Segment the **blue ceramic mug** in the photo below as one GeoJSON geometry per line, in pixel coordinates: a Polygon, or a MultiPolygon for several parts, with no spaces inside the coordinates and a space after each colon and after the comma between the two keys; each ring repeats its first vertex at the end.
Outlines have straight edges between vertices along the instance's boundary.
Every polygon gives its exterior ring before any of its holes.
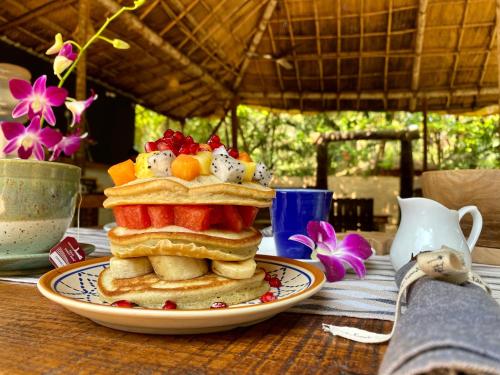
{"type": "Polygon", "coordinates": [[[306,226],[309,221],[328,221],[333,196],[333,192],[327,190],[305,189],[277,189],[275,198],[272,205],[271,212],[271,216],[274,239],[278,255],[284,257],[300,259],[310,259],[311,250],[305,246],[297,242],[287,239],[294,234],[302,234],[307,235],[306,226]]]}

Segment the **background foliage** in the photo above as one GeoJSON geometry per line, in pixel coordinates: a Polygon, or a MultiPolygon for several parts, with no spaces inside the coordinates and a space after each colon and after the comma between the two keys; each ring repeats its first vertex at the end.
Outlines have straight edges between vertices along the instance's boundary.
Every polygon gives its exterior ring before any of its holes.
{"type": "MultiPolygon", "coordinates": [[[[422,132],[422,114],[402,112],[389,113],[381,112],[341,112],[314,114],[275,113],[268,110],[253,108],[241,105],[237,108],[241,127],[239,138],[240,149],[248,151],[254,159],[262,161],[273,168],[277,175],[301,176],[314,174],[316,166],[316,152],[314,141],[320,133],[336,131],[387,130],[399,130],[417,128],[422,132]]],[[[428,115],[429,142],[428,153],[430,169],[496,168],[500,167],[499,115],[481,116],[461,116],[432,113],[428,115]]],[[[399,168],[399,142],[367,141],[330,143],[330,174],[374,174],[389,173],[399,168]]],[[[159,138],[168,127],[180,131],[182,124],[137,105],[136,112],[135,149],[142,153],[144,142],[159,138]]],[[[186,121],[183,130],[185,134],[189,134],[200,143],[205,143],[215,127],[220,124],[218,133],[223,143],[229,144],[231,118],[228,114],[224,120],[194,118],[186,121]]],[[[421,168],[423,156],[422,139],[413,142],[413,153],[416,170],[421,168]]]]}

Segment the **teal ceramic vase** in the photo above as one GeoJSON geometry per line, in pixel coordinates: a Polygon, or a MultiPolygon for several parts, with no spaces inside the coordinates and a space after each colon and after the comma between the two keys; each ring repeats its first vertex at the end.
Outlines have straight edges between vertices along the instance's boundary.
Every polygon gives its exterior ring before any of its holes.
{"type": "Polygon", "coordinates": [[[71,165],[53,162],[30,160],[6,159],[0,159],[0,256],[42,253],[47,251],[60,241],[73,218],[80,186],[81,168],[71,165]]]}

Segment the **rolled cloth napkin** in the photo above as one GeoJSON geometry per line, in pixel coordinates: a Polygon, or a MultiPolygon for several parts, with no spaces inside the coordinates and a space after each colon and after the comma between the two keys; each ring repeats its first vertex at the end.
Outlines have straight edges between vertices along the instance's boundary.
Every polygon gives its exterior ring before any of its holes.
{"type": "MultiPolygon", "coordinates": [[[[406,299],[407,305],[406,310],[397,322],[393,335],[379,370],[379,375],[418,374],[440,369],[453,370],[468,374],[500,374],[500,307],[494,299],[478,286],[468,283],[459,285],[424,276],[410,286],[406,299]]],[[[396,281],[399,287],[407,272],[413,267],[415,262],[410,262],[396,273],[396,281]]]]}

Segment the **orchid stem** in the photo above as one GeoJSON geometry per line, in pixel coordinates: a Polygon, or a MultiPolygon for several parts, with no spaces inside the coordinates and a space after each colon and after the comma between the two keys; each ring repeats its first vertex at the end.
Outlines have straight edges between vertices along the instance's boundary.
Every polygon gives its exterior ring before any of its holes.
{"type": "Polygon", "coordinates": [[[72,40],[68,40],[70,41],[66,41],[68,42],[76,47],[80,50],[82,50],[82,47],[76,42],[72,40]]]}
{"type": "Polygon", "coordinates": [[[137,9],[144,4],[144,1],[136,1],[133,6],[123,7],[110,17],[106,19],[106,20],[99,30],[90,38],[80,50],[76,59],[63,76],[58,85],[58,87],[62,87],[64,83],[74,69],[77,65],[81,57],[89,47],[96,39],[101,38],[102,33],[112,21],[122,14],[123,12],[128,11],[132,11],[137,9]]]}

